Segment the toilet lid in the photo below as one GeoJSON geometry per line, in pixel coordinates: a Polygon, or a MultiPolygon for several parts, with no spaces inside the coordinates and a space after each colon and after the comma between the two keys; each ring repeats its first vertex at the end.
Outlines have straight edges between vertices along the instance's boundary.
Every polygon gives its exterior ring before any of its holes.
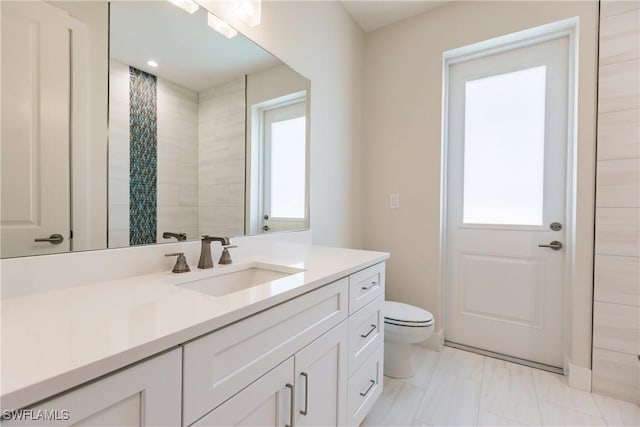
{"type": "Polygon", "coordinates": [[[432,324],[434,319],[432,314],[427,310],[407,304],[390,301],[384,301],[383,310],[385,321],[387,323],[403,326],[428,326],[432,324]]]}

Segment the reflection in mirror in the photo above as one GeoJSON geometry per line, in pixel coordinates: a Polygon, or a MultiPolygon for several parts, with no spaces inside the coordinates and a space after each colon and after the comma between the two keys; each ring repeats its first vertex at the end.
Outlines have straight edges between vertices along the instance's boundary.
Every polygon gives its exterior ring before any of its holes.
{"type": "Polygon", "coordinates": [[[0,1],[2,25],[2,100],[0,256],[10,257],[198,239],[201,234],[231,236],[308,228],[309,100],[310,82],[239,33],[229,40],[208,26],[208,13],[202,7],[192,15],[166,1],[113,2],[89,1],[4,1],[0,1]]]}
{"type": "Polygon", "coordinates": [[[109,248],[166,241],[163,233],[185,233],[188,240],[198,239],[203,234],[228,236],[307,228],[308,224],[307,170],[308,142],[308,81],[242,35],[229,39],[212,30],[207,24],[207,12],[201,9],[192,14],[186,13],[167,2],[115,2],[111,4],[109,167],[109,248]],[[274,112],[297,104],[297,127],[286,126],[292,118],[282,119],[274,112]],[[286,210],[271,214],[274,204],[286,210]],[[270,134],[261,133],[269,121],[270,134]]]}
{"type": "Polygon", "coordinates": [[[106,187],[108,7],[107,2],[60,1],[54,2],[32,1],[1,1],[1,89],[2,133],[0,141],[1,173],[1,221],[0,225],[1,257],[7,257],[57,253],[72,250],[100,249],[106,247],[106,187]]]}

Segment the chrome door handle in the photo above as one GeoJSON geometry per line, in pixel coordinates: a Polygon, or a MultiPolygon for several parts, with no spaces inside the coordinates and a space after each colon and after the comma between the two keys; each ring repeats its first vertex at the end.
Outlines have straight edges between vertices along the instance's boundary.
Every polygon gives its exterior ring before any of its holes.
{"type": "Polygon", "coordinates": [[[541,244],[537,247],[550,248],[555,251],[557,251],[563,248],[563,244],[561,242],[557,241],[553,241],[549,244],[541,244]]]}
{"type": "Polygon", "coordinates": [[[306,416],[308,413],[308,399],[309,391],[308,393],[309,378],[308,374],[302,371],[300,375],[304,377],[305,379],[305,391],[304,410],[299,411],[301,415],[306,416]]]}
{"type": "Polygon", "coordinates": [[[36,242],[48,242],[52,244],[57,245],[63,242],[64,240],[63,236],[60,234],[56,233],[51,235],[47,238],[37,238],[33,240],[36,242]]]}
{"type": "Polygon", "coordinates": [[[375,331],[377,326],[374,324],[372,324],[370,330],[365,334],[361,334],[361,338],[366,338],[372,333],[375,331]]]}
{"type": "Polygon", "coordinates": [[[288,383],[284,386],[290,390],[290,420],[289,424],[285,424],[285,427],[291,427],[293,426],[294,416],[294,385],[288,383]]]}
{"type": "Polygon", "coordinates": [[[369,290],[374,287],[378,285],[378,282],[376,281],[371,281],[369,285],[360,287],[363,290],[369,290]]]}

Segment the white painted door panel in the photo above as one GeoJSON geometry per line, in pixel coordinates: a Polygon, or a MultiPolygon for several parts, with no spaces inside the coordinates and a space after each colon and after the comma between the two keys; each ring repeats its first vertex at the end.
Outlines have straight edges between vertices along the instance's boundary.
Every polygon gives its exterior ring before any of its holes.
{"type": "Polygon", "coordinates": [[[344,321],[342,323],[300,351],[295,355],[296,385],[296,395],[295,426],[337,426],[344,425],[346,421],[347,371],[348,343],[348,322],[344,321]]]}
{"type": "Polygon", "coordinates": [[[293,357],[291,357],[267,373],[243,390],[209,413],[192,425],[197,427],[212,426],[254,426],[275,427],[279,426],[292,425],[293,392],[293,376],[294,364],[293,357]]]}
{"type": "Polygon", "coordinates": [[[2,426],[32,426],[36,425],[59,426],[119,426],[123,427],[144,426],[179,426],[181,421],[181,372],[182,364],[181,349],[177,348],[64,394],[23,411],[23,419],[3,420],[2,426]],[[27,418],[39,415],[53,418],[36,420],[27,418]]]}
{"type": "Polygon", "coordinates": [[[69,34],[68,17],[65,11],[43,2],[4,2],[0,3],[2,18],[2,132],[1,139],[2,163],[1,254],[6,257],[65,252],[69,250],[69,214],[69,34]],[[61,244],[37,243],[33,239],[47,237],[55,233],[61,234],[65,240],[61,244]]]}
{"type": "Polygon", "coordinates": [[[553,241],[567,242],[566,186],[569,49],[568,36],[450,65],[447,155],[447,222],[445,282],[447,287],[446,340],[557,367],[562,366],[562,305],[564,270],[566,251],[538,247],[553,241]],[[560,222],[564,227],[559,232],[549,229],[552,222],[560,222]]]}

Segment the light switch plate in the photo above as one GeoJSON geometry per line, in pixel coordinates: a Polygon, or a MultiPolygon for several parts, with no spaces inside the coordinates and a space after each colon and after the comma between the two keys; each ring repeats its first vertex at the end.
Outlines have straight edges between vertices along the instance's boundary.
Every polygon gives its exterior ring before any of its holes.
{"type": "Polygon", "coordinates": [[[400,195],[398,194],[390,194],[390,208],[393,209],[398,209],[400,206],[400,195]]]}

